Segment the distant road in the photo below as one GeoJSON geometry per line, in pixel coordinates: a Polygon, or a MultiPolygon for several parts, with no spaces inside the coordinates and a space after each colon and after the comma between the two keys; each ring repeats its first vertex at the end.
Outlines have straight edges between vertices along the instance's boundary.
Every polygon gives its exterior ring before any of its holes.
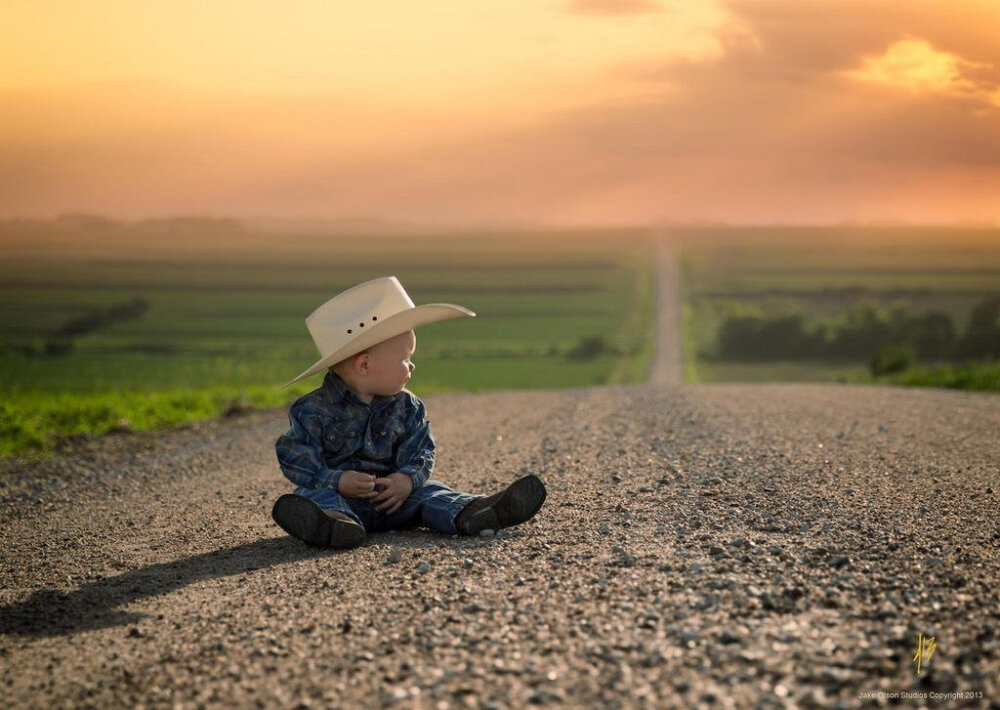
{"type": "Polygon", "coordinates": [[[657,269],[656,357],[651,370],[649,382],[654,385],[678,386],[684,382],[682,354],[680,277],[675,252],[661,240],[657,245],[657,269]]]}

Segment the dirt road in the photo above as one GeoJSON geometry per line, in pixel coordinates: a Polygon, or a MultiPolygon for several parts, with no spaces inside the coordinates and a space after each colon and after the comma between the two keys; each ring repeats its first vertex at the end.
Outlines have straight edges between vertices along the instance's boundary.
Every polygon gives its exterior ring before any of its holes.
{"type": "Polygon", "coordinates": [[[287,424],[277,411],[156,436],[113,436],[62,459],[0,474],[0,705],[7,707],[512,707],[847,707],[890,702],[893,693],[918,693],[930,707],[1000,707],[1000,603],[1000,469],[997,455],[1000,397],[946,391],[802,385],[650,385],[427,398],[439,449],[436,477],[473,492],[487,492],[531,470],[547,481],[550,498],[535,521],[494,538],[455,538],[427,532],[381,534],[354,551],[315,551],[283,535],[268,517],[273,499],[289,489],[274,463],[273,442],[287,424]],[[934,638],[935,650],[913,662],[920,635],[934,638]],[[932,697],[955,691],[975,694],[969,702],[932,697]]]}
{"type": "Polygon", "coordinates": [[[649,379],[650,384],[659,386],[663,385],[680,386],[684,380],[682,360],[680,275],[675,252],[665,241],[660,241],[656,252],[658,276],[657,283],[657,332],[656,355],[649,379]]]}

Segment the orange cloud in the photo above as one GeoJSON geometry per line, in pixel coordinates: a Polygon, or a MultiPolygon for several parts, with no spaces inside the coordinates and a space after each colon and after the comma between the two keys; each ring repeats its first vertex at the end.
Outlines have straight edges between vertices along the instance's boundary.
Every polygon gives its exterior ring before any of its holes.
{"type": "Polygon", "coordinates": [[[1000,86],[992,82],[972,79],[968,74],[972,71],[993,68],[990,63],[970,61],[954,54],[936,49],[927,41],[912,38],[894,42],[880,55],[866,57],[860,69],[845,72],[846,76],[859,80],[906,90],[915,94],[924,93],[974,98],[1000,107],[1000,86]]]}

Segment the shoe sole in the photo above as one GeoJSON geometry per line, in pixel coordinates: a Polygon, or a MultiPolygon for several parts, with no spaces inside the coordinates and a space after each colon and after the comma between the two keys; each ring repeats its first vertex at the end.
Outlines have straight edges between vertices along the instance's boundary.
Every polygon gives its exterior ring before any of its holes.
{"type": "Polygon", "coordinates": [[[520,524],[529,520],[537,513],[546,499],[547,493],[543,483],[537,476],[528,475],[512,483],[500,496],[494,504],[471,515],[465,526],[468,535],[476,535],[487,529],[497,530],[520,524]]]}
{"type": "Polygon", "coordinates": [[[315,502],[307,498],[290,494],[282,495],[275,503],[272,512],[272,516],[276,523],[290,535],[312,546],[347,548],[359,546],[365,539],[365,531],[360,525],[327,515],[315,502]]]}

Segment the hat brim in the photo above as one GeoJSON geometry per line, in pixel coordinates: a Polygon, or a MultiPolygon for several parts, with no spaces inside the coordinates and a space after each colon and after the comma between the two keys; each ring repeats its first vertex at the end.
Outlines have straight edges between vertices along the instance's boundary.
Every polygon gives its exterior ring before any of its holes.
{"type": "Polygon", "coordinates": [[[421,305],[392,315],[370,327],[348,344],[334,352],[322,358],[301,374],[281,387],[285,388],[330,366],[390,338],[422,325],[460,317],[475,317],[475,313],[469,309],[453,304],[435,303],[421,305]]]}

